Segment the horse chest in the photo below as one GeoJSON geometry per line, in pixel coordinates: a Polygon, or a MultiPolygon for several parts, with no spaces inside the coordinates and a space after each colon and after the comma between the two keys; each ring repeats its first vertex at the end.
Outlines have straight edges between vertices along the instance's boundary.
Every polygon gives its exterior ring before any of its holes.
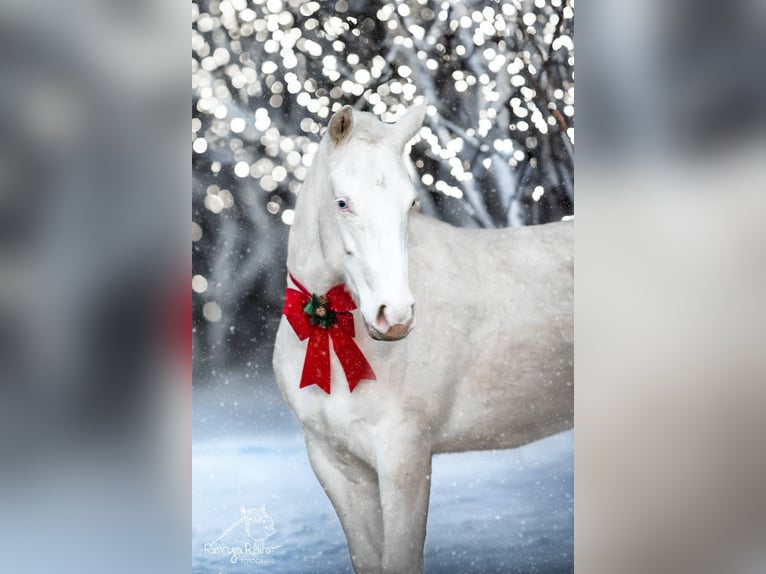
{"type": "Polygon", "coordinates": [[[300,388],[301,375],[306,353],[306,343],[298,340],[287,323],[283,321],[278,330],[274,354],[274,368],[277,382],[286,400],[305,428],[326,441],[342,447],[364,459],[371,459],[376,428],[381,421],[380,397],[376,396],[375,383],[361,382],[352,394],[349,390],[347,382],[338,359],[331,352],[331,394],[327,394],[317,386],[300,388]]]}

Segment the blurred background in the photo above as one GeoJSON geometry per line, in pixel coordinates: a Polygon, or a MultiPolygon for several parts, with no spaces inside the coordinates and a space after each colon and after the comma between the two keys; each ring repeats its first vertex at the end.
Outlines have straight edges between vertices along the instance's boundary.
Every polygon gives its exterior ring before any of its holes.
{"type": "Polygon", "coordinates": [[[573,10],[568,0],[501,2],[457,2],[416,0],[410,2],[231,1],[192,3],[192,83],[194,363],[197,384],[204,385],[211,371],[257,363],[256,368],[267,369],[283,296],[287,239],[296,197],[324,129],[334,111],[347,104],[391,122],[414,102],[428,104],[427,118],[412,147],[411,162],[422,211],[459,226],[506,227],[557,221],[573,213],[574,85],[573,10]]]}
{"type": "MultiPolygon", "coordinates": [[[[408,160],[422,212],[459,226],[488,228],[539,224],[571,217],[574,209],[574,14],[571,0],[522,0],[515,2],[420,0],[407,1],[203,0],[192,3],[192,194],[194,419],[193,430],[193,571],[217,573],[226,559],[204,553],[204,547],[238,518],[239,506],[267,508],[278,530],[268,543],[283,545],[267,566],[272,572],[349,572],[350,564],[338,520],[308,465],[299,425],[279,395],[271,368],[271,355],[285,288],[287,242],[296,198],[332,114],[346,104],[393,122],[412,104],[427,104],[426,122],[413,141],[408,160]]],[[[514,452],[436,457],[426,562],[430,572],[571,572],[573,567],[572,432],[514,452]]],[[[233,571],[246,571],[252,564],[226,565],[233,571]]]]}
{"type": "Polygon", "coordinates": [[[766,75],[760,59],[766,45],[766,3],[760,1],[711,2],[625,0],[579,2],[577,12],[578,190],[575,289],[576,528],[575,551],[578,572],[756,573],[766,571],[766,355],[766,228],[763,223],[766,206],[766,75]]]}

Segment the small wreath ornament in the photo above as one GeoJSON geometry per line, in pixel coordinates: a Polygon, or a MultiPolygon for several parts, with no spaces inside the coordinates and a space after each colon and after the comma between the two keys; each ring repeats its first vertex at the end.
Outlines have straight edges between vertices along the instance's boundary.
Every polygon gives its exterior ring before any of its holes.
{"type": "Polygon", "coordinates": [[[310,325],[319,325],[324,329],[328,329],[337,322],[337,318],[335,312],[330,308],[329,301],[326,295],[320,295],[312,294],[310,299],[303,308],[304,313],[309,316],[310,325]]]}

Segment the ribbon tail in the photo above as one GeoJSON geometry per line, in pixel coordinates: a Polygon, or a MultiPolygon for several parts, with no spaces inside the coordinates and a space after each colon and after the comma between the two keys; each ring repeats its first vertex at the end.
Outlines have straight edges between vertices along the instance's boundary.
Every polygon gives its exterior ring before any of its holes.
{"type": "Polygon", "coordinates": [[[343,369],[347,379],[350,391],[353,392],[354,389],[361,380],[377,380],[370,364],[352,338],[342,331],[334,330],[332,334],[333,347],[343,369]]]}
{"type": "Polygon", "coordinates": [[[315,329],[309,338],[300,385],[300,389],[312,385],[316,385],[328,394],[330,394],[331,382],[330,357],[329,350],[329,337],[327,332],[322,329],[315,329]]]}

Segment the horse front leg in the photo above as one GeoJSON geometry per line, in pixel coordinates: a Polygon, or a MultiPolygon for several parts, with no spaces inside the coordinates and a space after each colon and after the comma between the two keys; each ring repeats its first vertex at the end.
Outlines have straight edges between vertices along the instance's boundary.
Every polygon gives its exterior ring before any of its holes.
{"type": "Polygon", "coordinates": [[[377,477],[373,469],[350,453],[341,453],[307,429],[305,433],[307,449],[311,466],[334,507],[345,534],[354,571],[358,574],[379,574],[381,570],[383,535],[382,515],[377,477]]]}
{"type": "Polygon", "coordinates": [[[432,456],[431,445],[426,433],[416,428],[398,427],[385,434],[385,439],[380,443],[378,451],[378,476],[383,516],[384,538],[382,569],[384,573],[422,573],[424,566],[423,556],[430,491],[431,463],[432,456]]]}

